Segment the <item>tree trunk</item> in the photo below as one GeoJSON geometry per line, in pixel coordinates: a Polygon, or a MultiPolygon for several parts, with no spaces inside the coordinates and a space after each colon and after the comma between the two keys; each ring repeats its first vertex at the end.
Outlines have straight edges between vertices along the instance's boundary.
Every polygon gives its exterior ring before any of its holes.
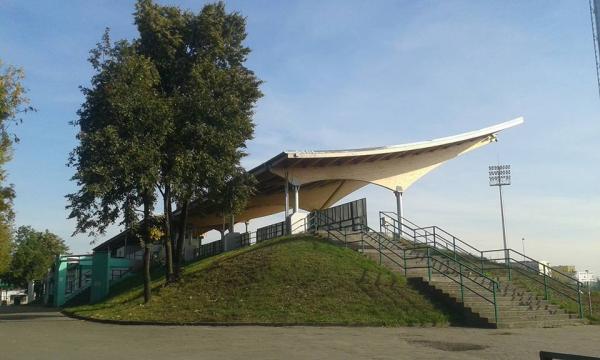
{"type": "Polygon", "coordinates": [[[178,224],[179,225],[177,233],[176,251],[174,256],[175,260],[175,267],[174,272],[176,280],[179,280],[181,275],[181,270],[183,259],[183,244],[185,237],[185,232],[187,225],[188,209],[189,201],[187,200],[181,204],[181,209],[180,218],[178,224]]]}
{"type": "Polygon", "coordinates": [[[171,192],[170,185],[166,184],[165,187],[163,199],[165,223],[165,233],[164,240],[165,252],[165,256],[166,278],[167,284],[173,282],[173,266],[172,241],[171,226],[172,219],[171,210],[171,192]]]}
{"type": "Polygon", "coordinates": [[[151,299],[151,292],[150,283],[151,279],[150,274],[150,261],[151,253],[150,248],[151,244],[149,223],[150,217],[150,195],[145,191],[143,201],[143,210],[144,214],[143,229],[144,257],[144,303],[148,303],[151,299]]]}

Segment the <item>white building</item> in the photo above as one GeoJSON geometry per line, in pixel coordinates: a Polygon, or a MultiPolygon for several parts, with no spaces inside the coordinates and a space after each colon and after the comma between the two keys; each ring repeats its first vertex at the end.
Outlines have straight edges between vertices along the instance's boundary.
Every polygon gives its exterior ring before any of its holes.
{"type": "Polygon", "coordinates": [[[519,263],[528,270],[531,271],[538,271],[540,276],[541,275],[552,276],[552,268],[550,267],[550,263],[547,261],[543,261],[543,260],[538,262],[536,261],[523,261],[519,263]]]}
{"type": "Polygon", "coordinates": [[[0,290],[0,304],[5,305],[14,305],[27,304],[28,300],[27,291],[24,289],[13,289],[11,290],[0,290]]]}

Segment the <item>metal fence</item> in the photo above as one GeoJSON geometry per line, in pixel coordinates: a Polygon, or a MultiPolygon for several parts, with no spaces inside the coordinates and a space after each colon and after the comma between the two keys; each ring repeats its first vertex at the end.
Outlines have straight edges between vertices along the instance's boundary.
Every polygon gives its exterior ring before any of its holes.
{"type": "Polygon", "coordinates": [[[285,221],[277,223],[271,225],[260,228],[256,230],[256,243],[263,241],[274,238],[286,235],[286,222],[285,221]]]}
{"type": "Polygon", "coordinates": [[[223,242],[222,240],[218,240],[211,243],[201,245],[198,250],[198,254],[197,259],[201,259],[213,256],[222,253],[224,248],[223,247],[223,242]]]}
{"type": "Polygon", "coordinates": [[[312,224],[308,224],[312,229],[322,228],[334,224],[342,228],[350,228],[354,230],[358,230],[364,227],[368,226],[367,221],[367,216],[366,197],[358,200],[321,210],[314,211],[314,216],[311,217],[312,224]]]}
{"type": "Polygon", "coordinates": [[[244,247],[249,246],[252,244],[252,239],[256,240],[257,233],[255,232],[246,232],[241,234],[240,245],[240,247],[244,247]]]}

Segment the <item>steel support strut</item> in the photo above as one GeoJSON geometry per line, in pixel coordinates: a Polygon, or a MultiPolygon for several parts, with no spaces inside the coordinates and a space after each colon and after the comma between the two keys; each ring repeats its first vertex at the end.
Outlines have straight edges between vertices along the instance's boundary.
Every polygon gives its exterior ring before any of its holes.
{"type": "Polygon", "coordinates": [[[289,181],[287,172],[286,172],[284,188],[285,198],[285,214],[284,216],[286,221],[289,214],[289,181]]]}
{"type": "Polygon", "coordinates": [[[295,185],[294,183],[293,187],[294,195],[294,201],[293,212],[294,214],[298,212],[299,210],[299,193],[300,185],[295,185]]]}
{"type": "Polygon", "coordinates": [[[402,200],[403,194],[402,188],[401,186],[397,186],[396,191],[394,191],[394,193],[396,197],[397,217],[398,225],[398,233],[399,237],[402,237],[403,229],[403,204],[402,200]]]}

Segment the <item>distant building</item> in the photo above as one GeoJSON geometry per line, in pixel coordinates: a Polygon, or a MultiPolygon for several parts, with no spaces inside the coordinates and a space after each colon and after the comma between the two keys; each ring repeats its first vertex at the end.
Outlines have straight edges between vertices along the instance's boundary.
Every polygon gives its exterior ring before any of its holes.
{"type": "Polygon", "coordinates": [[[0,304],[5,305],[14,305],[27,304],[28,298],[27,291],[24,289],[13,289],[11,290],[0,290],[0,304]]]}
{"type": "Polygon", "coordinates": [[[573,265],[559,265],[551,267],[553,268],[553,269],[565,274],[568,275],[575,277],[576,275],[576,267],[573,265]]]}
{"type": "Polygon", "coordinates": [[[518,263],[522,266],[526,268],[526,270],[533,271],[538,271],[539,275],[553,276],[552,275],[552,268],[550,267],[550,263],[547,261],[522,261],[518,263]]]}
{"type": "Polygon", "coordinates": [[[559,265],[557,266],[553,266],[552,269],[554,270],[552,274],[552,277],[556,279],[561,281],[565,281],[576,278],[577,277],[575,265],[559,265]]]}

